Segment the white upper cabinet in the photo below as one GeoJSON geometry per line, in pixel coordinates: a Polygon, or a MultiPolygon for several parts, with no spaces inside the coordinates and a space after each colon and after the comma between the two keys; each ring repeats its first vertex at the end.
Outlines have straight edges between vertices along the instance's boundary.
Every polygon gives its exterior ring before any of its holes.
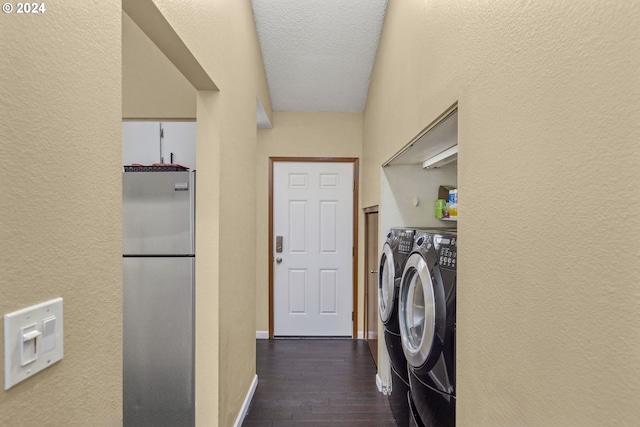
{"type": "Polygon", "coordinates": [[[190,168],[190,170],[194,170],[196,166],[196,122],[161,122],[163,132],[162,145],[162,151],[164,158],[164,163],[170,163],[179,164],[190,168]]]}
{"type": "Polygon", "coordinates": [[[196,166],[196,122],[188,122],[132,121],[124,121],[122,125],[122,155],[123,165],[130,165],[135,164],[150,165],[156,163],[176,163],[194,170],[196,166]]]}
{"type": "Polygon", "coordinates": [[[150,165],[154,163],[160,163],[160,122],[148,121],[126,121],[122,123],[122,157],[123,165],[141,164],[146,165],[150,165]]]}

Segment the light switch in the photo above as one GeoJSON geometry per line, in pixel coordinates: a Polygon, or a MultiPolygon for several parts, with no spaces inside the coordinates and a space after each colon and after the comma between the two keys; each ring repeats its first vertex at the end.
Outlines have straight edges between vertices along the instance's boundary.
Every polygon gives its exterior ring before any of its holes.
{"type": "Polygon", "coordinates": [[[63,358],[63,298],[58,298],[45,302],[4,315],[5,379],[5,390],[9,389],[20,382],[25,380],[40,371],[57,362],[63,358]]]}
{"type": "Polygon", "coordinates": [[[20,334],[22,342],[20,348],[21,358],[20,366],[24,366],[35,361],[38,358],[42,333],[38,330],[36,324],[33,324],[20,329],[20,334]]]}

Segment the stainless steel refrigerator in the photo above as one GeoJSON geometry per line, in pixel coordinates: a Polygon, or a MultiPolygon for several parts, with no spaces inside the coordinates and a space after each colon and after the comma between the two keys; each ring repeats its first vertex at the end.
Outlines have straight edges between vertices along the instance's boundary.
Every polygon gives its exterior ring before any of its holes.
{"type": "Polygon", "coordinates": [[[195,198],[195,172],[123,172],[123,273],[124,277],[123,384],[123,426],[128,427],[193,426],[195,422],[194,358],[195,198]]]}

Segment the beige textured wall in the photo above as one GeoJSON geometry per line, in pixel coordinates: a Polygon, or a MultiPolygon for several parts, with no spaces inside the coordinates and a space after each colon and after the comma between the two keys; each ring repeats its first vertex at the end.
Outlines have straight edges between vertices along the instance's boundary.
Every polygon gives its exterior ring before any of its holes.
{"type": "MultiPolygon", "coordinates": [[[[4,161],[0,173],[0,239],[3,247],[0,259],[0,315],[56,297],[64,297],[64,359],[7,391],[0,391],[0,426],[116,426],[122,424],[122,361],[121,154],[121,1],[83,2],[60,0],[46,3],[46,12],[41,15],[1,14],[0,96],[2,100],[0,114],[0,155],[4,161]]],[[[0,343],[5,340],[0,328],[0,343]]],[[[2,350],[0,366],[4,366],[2,350]]]]}
{"type": "Polygon", "coordinates": [[[390,1],[364,119],[364,205],[378,203],[380,165],[454,101],[459,99],[459,230],[460,234],[457,332],[458,426],[636,426],[640,417],[640,294],[636,283],[640,273],[640,203],[638,163],[640,159],[640,79],[639,3],[626,1],[542,2],[416,1],[390,1]]]}
{"type": "Polygon", "coordinates": [[[255,235],[256,196],[255,192],[256,100],[259,91],[257,77],[262,65],[250,1],[212,2],[185,2],[177,0],[155,0],[158,7],[199,62],[214,80],[220,91],[215,93],[199,92],[197,117],[198,125],[198,187],[197,284],[196,417],[198,425],[232,426],[255,375],[255,247],[246,244],[242,237],[255,235]]]}
{"type": "Polygon", "coordinates": [[[273,124],[273,114],[270,94],[263,61],[262,58],[262,53],[258,44],[258,49],[256,49],[255,54],[256,56],[255,61],[257,65],[255,69],[256,74],[257,92],[257,96],[271,124],[273,124]]]}
{"type": "Polygon", "coordinates": [[[196,233],[196,363],[196,426],[215,425],[218,418],[220,404],[219,375],[220,330],[218,317],[220,313],[220,226],[220,141],[218,117],[221,103],[219,93],[207,92],[198,92],[197,146],[196,150],[198,167],[197,174],[196,233]]]}
{"type": "Polygon", "coordinates": [[[194,119],[196,115],[196,89],[125,12],[122,12],[122,96],[123,100],[122,117],[128,119],[136,118],[153,119],[194,119]]]}
{"type": "MultiPolygon", "coordinates": [[[[353,157],[360,158],[362,153],[362,126],[363,115],[359,113],[322,113],[300,112],[281,112],[273,111],[273,129],[258,129],[258,135],[255,190],[257,194],[257,212],[254,221],[257,225],[256,232],[256,246],[258,255],[256,273],[256,310],[257,322],[254,328],[258,331],[269,331],[268,281],[268,270],[269,266],[268,253],[268,189],[268,171],[269,157],[353,157]]],[[[358,259],[358,331],[363,329],[363,293],[362,276],[364,247],[360,243],[358,259]]],[[[359,242],[363,241],[364,220],[362,212],[362,206],[359,201],[359,242]]]]}

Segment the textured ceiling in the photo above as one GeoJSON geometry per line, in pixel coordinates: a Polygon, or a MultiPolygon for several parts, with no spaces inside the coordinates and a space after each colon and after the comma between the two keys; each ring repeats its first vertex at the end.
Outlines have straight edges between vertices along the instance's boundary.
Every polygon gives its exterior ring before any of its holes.
{"type": "Polygon", "coordinates": [[[310,111],[363,112],[371,75],[387,4],[387,0],[253,0],[252,4],[270,92],[273,111],[310,111]]]}

